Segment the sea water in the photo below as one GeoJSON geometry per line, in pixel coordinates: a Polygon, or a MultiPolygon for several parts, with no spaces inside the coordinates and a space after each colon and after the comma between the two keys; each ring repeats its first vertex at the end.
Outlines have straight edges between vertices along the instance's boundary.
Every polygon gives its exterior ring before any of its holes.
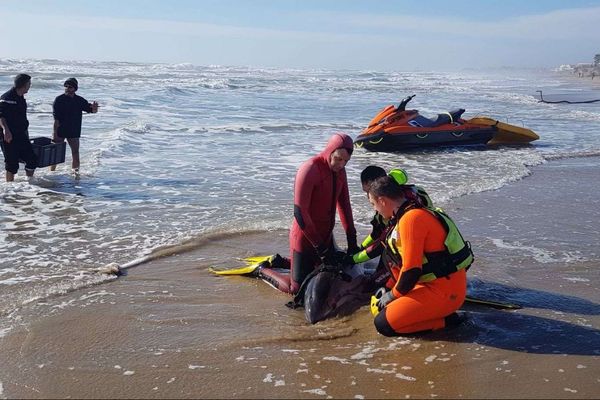
{"type": "MultiPolygon", "coordinates": [[[[355,138],[380,109],[413,93],[417,95],[409,105],[428,117],[456,108],[466,108],[465,118],[483,115],[534,130],[542,138],[528,146],[452,148],[389,154],[356,150],[347,168],[353,208],[358,229],[366,233],[372,212],[360,188],[359,173],[369,164],[407,169],[411,181],[426,188],[436,203],[443,205],[455,198],[508,185],[530,174],[529,167],[552,159],[600,155],[600,106],[596,104],[545,104],[538,102],[538,89],[548,94],[566,91],[578,93],[587,99],[600,97],[586,82],[543,70],[467,70],[459,72],[399,72],[306,70],[110,62],[0,59],[0,88],[9,89],[15,74],[23,72],[34,77],[28,95],[30,136],[52,136],[52,101],[63,92],[62,82],[73,75],[80,81],[78,94],[101,105],[98,113],[83,116],[80,177],[71,174],[69,148],[66,161],[54,173],[45,168],[37,170],[34,179],[28,183],[21,168],[15,183],[0,183],[0,316],[0,337],[19,316],[19,309],[29,303],[112,279],[95,272],[110,263],[126,264],[166,246],[178,246],[190,240],[215,238],[221,233],[289,228],[293,210],[293,183],[296,170],[302,162],[320,151],[332,133],[345,132],[355,138]]],[[[531,248],[516,246],[515,252],[531,253],[531,248]]],[[[513,245],[498,241],[499,248],[513,245]]]]}

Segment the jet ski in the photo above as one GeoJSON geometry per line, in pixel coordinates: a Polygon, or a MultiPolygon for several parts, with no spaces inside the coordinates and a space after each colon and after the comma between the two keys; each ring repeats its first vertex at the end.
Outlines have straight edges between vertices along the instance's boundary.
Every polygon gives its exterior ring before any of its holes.
{"type": "Polygon", "coordinates": [[[434,118],[428,118],[420,114],[418,110],[407,110],[406,106],[416,95],[411,95],[402,100],[398,106],[390,105],[386,107],[373,118],[367,127],[354,141],[356,147],[372,151],[378,151],[391,152],[414,148],[450,146],[479,145],[528,143],[539,138],[537,134],[528,129],[501,122],[492,118],[480,116],[467,120],[461,118],[466,109],[461,108],[439,114],[434,118]]]}

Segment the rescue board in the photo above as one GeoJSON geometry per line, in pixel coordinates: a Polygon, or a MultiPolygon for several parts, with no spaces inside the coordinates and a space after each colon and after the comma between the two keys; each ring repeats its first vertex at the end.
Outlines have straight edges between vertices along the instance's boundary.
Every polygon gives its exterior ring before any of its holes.
{"type": "Polygon", "coordinates": [[[478,116],[467,121],[469,122],[482,125],[495,126],[497,130],[492,139],[487,142],[487,145],[512,144],[517,144],[528,143],[540,138],[536,133],[529,129],[502,122],[489,117],[482,116],[478,116]]]}

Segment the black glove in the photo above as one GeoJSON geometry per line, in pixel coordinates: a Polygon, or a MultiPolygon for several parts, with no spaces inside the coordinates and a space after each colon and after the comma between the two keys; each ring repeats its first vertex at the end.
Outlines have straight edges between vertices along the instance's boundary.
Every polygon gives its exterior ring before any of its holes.
{"type": "Polygon", "coordinates": [[[356,235],[349,235],[348,237],[347,235],[347,240],[348,246],[347,251],[349,254],[353,254],[359,252],[360,250],[359,246],[357,244],[357,239],[356,235]]]}
{"type": "Polygon", "coordinates": [[[323,260],[324,264],[332,266],[338,266],[343,265],[344,258],[346,257],[346,253],[341,251],[337,251],[332,249],[331,251],[327,252],[323,260]]]}
{"type": "Polygon", "coordinates": [[[355,265],[355,262],[353,256],[355,255],[351,254],[346,254],[343,259],[342,262],[342,263],[344,266],[349,265],[355,265]]]}

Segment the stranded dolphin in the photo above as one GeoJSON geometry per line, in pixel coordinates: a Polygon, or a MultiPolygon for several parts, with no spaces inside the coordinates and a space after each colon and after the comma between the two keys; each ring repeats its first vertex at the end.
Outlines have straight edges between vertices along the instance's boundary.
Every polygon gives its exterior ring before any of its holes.
{"type": "MultiPolygon", "coordinates": [[[[287,306],[293,309],[303,307],[307,321],[313,324],[328,318],[348,315],[365,305],[369,304],[370,296],[387,281],[389,274],[386,268],[374,269],[378,262],[378,258],[360,264],[344,266],[335,266],[323,265],[317,268],[306,278],[292,301],[288,302],[287,306]]],[[[217,275],[240,275],[259,278],[273,287],[277,287],[278,281],[273,279],[271,274],[263,272],[273,268],[280,274],[289,273],[289,261],[278,255],[261,257],[251,257],[246,260],[251,264],[241,268],[223,270],[209,269],[217,275]]]]}
{"type": "Polygon", "coordinates": [[[286,305],[291,308],[304,307],[305,316],[308,322],[312,324],[332,317],[349,315],[361,307],[368,304],[371,296],[378,287],[382,286],[389,277],[386,269],[374,270],[361,265],[338,267],[323,265],[315,270],[307,277],[293,300],[286,305]]]}

